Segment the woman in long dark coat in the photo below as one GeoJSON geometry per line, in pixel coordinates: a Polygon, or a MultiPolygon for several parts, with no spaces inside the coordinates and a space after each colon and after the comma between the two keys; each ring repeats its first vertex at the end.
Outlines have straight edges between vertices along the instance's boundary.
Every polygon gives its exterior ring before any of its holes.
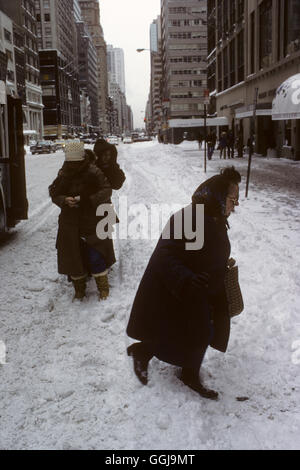
{"type": "Polygon", "coordinates": [[[107,270],[116,261],[111,238],[98,239],[96,232],[97,225],[101,219],[96,214],[97,207],[101,204],[108,203],[112,192],[111,186],[102,172],[90,162],[82,143],[73,142],[66,145],[65,152],[66,159],[57,177],[48,189],[53,202],[61,208],[56,245],[57,250],[58,272],[69,276],[75,289],[75,298],[81,299],[85,296],[87,276],[88,272],[92,274],[98,287],[100,299],[105,299],[109,293],[107,270]]]}
{"type": "MultiPolygon", "coordinates": [[[[238,203],[240,175],[232,166],[201,184],[192,197],[191,209],[193,229],[195,229],[197,204],[204,204],[204,246],[200,249],[186,250],[187,239],[183,236],[174,238],[175,215],[171,217],[167,225],[170,229],[169,240],[161,237],[151,257],[136,294],[127,328],[127,335],[141,342],[132,344],[127,351],[134,361],[134,370],[141,383],[147,384],[147,370],[150,359],[154,356],[161,360],[182,367],[181,381],[204,397],[214,399],[218,397],[217,392],[205,388],[200,381],[199,372],[208,345],[223,352],[226,352],[230,330],[230,324],[224,284],[224,277],[230,253],[230,244],[227,234],[228,225],[227,218],[238,203]]],[[[185,218],[185,209],[181,213],[185,218]]]]}

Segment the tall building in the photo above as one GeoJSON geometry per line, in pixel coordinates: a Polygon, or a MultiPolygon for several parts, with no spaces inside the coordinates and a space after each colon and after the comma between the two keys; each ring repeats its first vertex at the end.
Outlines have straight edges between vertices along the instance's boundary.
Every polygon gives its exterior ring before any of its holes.
{"type": "Polygon", "coordinates": [[[99,122],[102,133],[107,134],[109,129],[109,120],[108,109],[109,105],[108,100],[108,90],[107,67],[107,58],[106,43],[104,39],[103,31],[100,22],[100,15],[99,0],[79,0],[83,20],[87,27],[92,38],[97,51],[98,63],[98,92],[99,114],[99,122]]]}
{"type": "Polygon", "coordinates": [[[107,45],[107,60],[108,82],[108,89],[109,97],[112,99],[115,112],[115,122],[114,133],[118,134],[120,135],[129,131],[130,125],[128,119],[128,112],[125,91],[125,74],[124,53],[122,48],[115,48],[111,45],[107,45]]]}
{"type": "Polygon", "coordinates": [[[12,41],[14,45],[15,73],[15,77],[18,94],[22,100],[23,106],[24,124],[23,122],[24,133],[28,140],[30,137],[41,138],[43,135],[43,115],[42,92],[40,84],[40,74],[38,48],[37,38],[35,0],[16,0],[12,2],[5,0],[0,0],[0,10],[13,20],[13,32],[12,41]]]}
{"type": "Polygon", "coordinates": [[[162,52],[161,47],[162,43],[161,28],[161,19],[159,15],[150,26],[150,49],[151,71],[149,105],[146,116],[147,122],[147,132],[150,134],[160,134],[162,123],[162,102],[161,98],[162,88],[162,52]]]}
{"type": "Polygon", "coordinates": [[[78,55],[79,59],[78,62],[79,84],[80,88],[86,91],[89,99],[91,110],[91,118],[90,122],[85,122],[83,119],[81,124],[85,131],[89,133],[99,131],[99,115],[98,94],[97,90],[98,84],[98,71],[97,52],[91,37],[88,32],[84,24],[82,21],[76,22],[78,46],[78,55]]]}
{"type": "Polygon", "coordinates": [[[204,92],[207,87],[206,62],[207,54],[207,0],[161,0],[162,42],[163,72],[162,102],[164,115],[163,134],[168,140],[173,142],[180,141],[184,132],[199,133],[200,129],[196,127],[192,129],[197,124],[196,120],[204,116],[204,92]]]}
{"type": "Polygon", "coordinates": [[[59,138],[79,132],[81,127],[80,110],[80,95],[78,73],[77,35],[74,17],[73,0],[35,0],[37,24],[37,29],[41,76],[41,83],[43,92],[44,116],[44,134],[51,138],[59,138]]]}
{"type": "Polygon", "coordinates": [[[107,68],[108,76],[108,80],[117,83],[119,86],[121,91],[125,94],[125,72],[124,55],[124,51],[120,48],[116,48],[111,45],[107,45],[107,62],[108,66],[107,68]]]}
{"type": "Polygon", "coordinates": [[[216,46],[216,108],[218,115],[227,117],[229,125],[235,132],[236,136],[241,136],[245,145],[252,131],[250,126],[254,125],[253,131],[255,135],[255,149],[258,154],[267,155],[269,149],[277,149],[277,155],[289,158],[300,159],[300,120],[272,121],[272,104],[277,88],[291,76],[300,72],[300,2],[296,0],[233,0],[229,2],[225,0],[215,0],[216,30],[215,42],[216,46]],[[256,108],[256,118],[253,124],[253,113],[256,94],[258,88],[256,108]]]}

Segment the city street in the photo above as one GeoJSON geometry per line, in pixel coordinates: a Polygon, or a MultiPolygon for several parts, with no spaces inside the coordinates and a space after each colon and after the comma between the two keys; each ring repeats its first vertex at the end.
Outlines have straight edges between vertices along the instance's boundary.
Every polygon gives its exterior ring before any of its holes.
{"type": "MultiPolygon", "coordinates": [[[[230,220],[231,255],[237,260],[245,306],[243,313],[232,320],[231,337],[226,355],[210,348],[204,360],[202,375],[204,383],[221,393],[217,403],[201,398],[179,381],[177,368],[153,359],[149,368],[149,386],[142,387],[133,373],[132,359],[127,357],[126,348],[131,343],[125,332],[130,311],[136,290],[157,240],[153,239],[134,239],[130,230],[127,239],[115,240],[117,262],[109,274],[111,293],[106,301],[98,301],[96,287],[91,280],[88,286],[88,297],[82,302],[72,302],[73,291],[65,276],[57,275],[55,243],[59,210],[48,197],[48,187],[55,177],[64,160],[63,151],[48,155],[26,155],[27,194],[29,202],[29,219],[18,224],[0,246],[1,281],[0,302],[0,340],[6,344],[6,364],[0,365],[0,382],[1,418],[0,449],[187,449],[191,450],[252,449],[300,449],[300,323],[299,316],[300,294],[300,207],[300,161],[253,157],[248,199],[244,198],[248,158],[220,161],[218,150],[207,164],[207,174],[203,168],[203,151],[199,151],[197,142],[184,142],[179,145],[166,145],[153,141],[118,146],[118,161],[127,176],[121,191],[113,193],[113,201],[121,222],[125,218],[119,197],[126,201],[130,216],[133,204],[143,204],[149,209],[152,204],[189,204],[191,196],[200,183],[215,174],[225,165],[233,164],[241,172],[240,203],[230,220]]],[[[147,222],[141,214],[140,225],[147,222]]]]}

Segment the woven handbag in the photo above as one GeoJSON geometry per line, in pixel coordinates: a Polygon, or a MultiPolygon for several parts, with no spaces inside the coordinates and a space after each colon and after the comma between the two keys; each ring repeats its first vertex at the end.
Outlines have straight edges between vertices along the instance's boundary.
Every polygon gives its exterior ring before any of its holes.
{"type": "Polygon", "coordinates": [[[228,266],[225,276],[224,282],[225,284],[225,288],[228,305],[228,309],[230,317],[233,317],[238,315],[243,311],[244,307],[243,299],[239,283],[238,276],[238,266],[228,266]]]}

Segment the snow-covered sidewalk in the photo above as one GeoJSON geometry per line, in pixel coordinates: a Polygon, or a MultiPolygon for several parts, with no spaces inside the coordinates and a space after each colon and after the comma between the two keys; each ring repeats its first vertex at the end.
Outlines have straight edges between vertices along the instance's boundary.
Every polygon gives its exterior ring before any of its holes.
{"type": "Polygon", "coordinates": [[[203,399],[179,382],[176,368],[153,359],[149,368],[150,381],[148,387],[142,387],[133,374],[131,360],[125,355],[129,341],[125,332],[134,294],[157,240],[116,240],[115,244],[118,261],[110,272],[111,295],[107,301],[99,303],[93,281],[88,286],[88,297],[83,303],[72,303],[72,288],[65,278],[57,274],[55,244],[58,210],[48,198],[48,189],[63,161],[63,153],[39,156],[26,155],[27,182],[30,211],[30,219],[19,224],[6,242],[0,246],[1,283],[0,302],[0,340],[5,342],[7,348],[6,365],[0,365],[1,382],[0,389],[1,414],[0,449],[7,449],[263,449],[300,449],[300,322],[299,318],[300,298],[300,218],[299,199],[300,163],[286,160],[253,158],[249,197],[244,199],[247,159],[220,160],[217,155],[208,163],[207,174],[203,173],[203,155],[195,142],[185,142],[178,146],[147,142],[128,145],[119,144],[119,161],[127,176],[124,186],[113,198],[117,209],[119,196],[128,197],[128,204],[142,203],[147,205],[162,203],[185,205],[200,182],[218,172],[221,166],[233,163],[243,176],[240,193],[240,205],[231,217],[229,235],[232,247],[232,256],[238,261],[245,306],[244,312],[232,321],[231,339],[226,355],[209,349],[203,365],[203,378],[206,383],[221,393],[218,403],[203,399]],[[237,401],[235,397],[248,397],[246,401],[237,401]]]}

